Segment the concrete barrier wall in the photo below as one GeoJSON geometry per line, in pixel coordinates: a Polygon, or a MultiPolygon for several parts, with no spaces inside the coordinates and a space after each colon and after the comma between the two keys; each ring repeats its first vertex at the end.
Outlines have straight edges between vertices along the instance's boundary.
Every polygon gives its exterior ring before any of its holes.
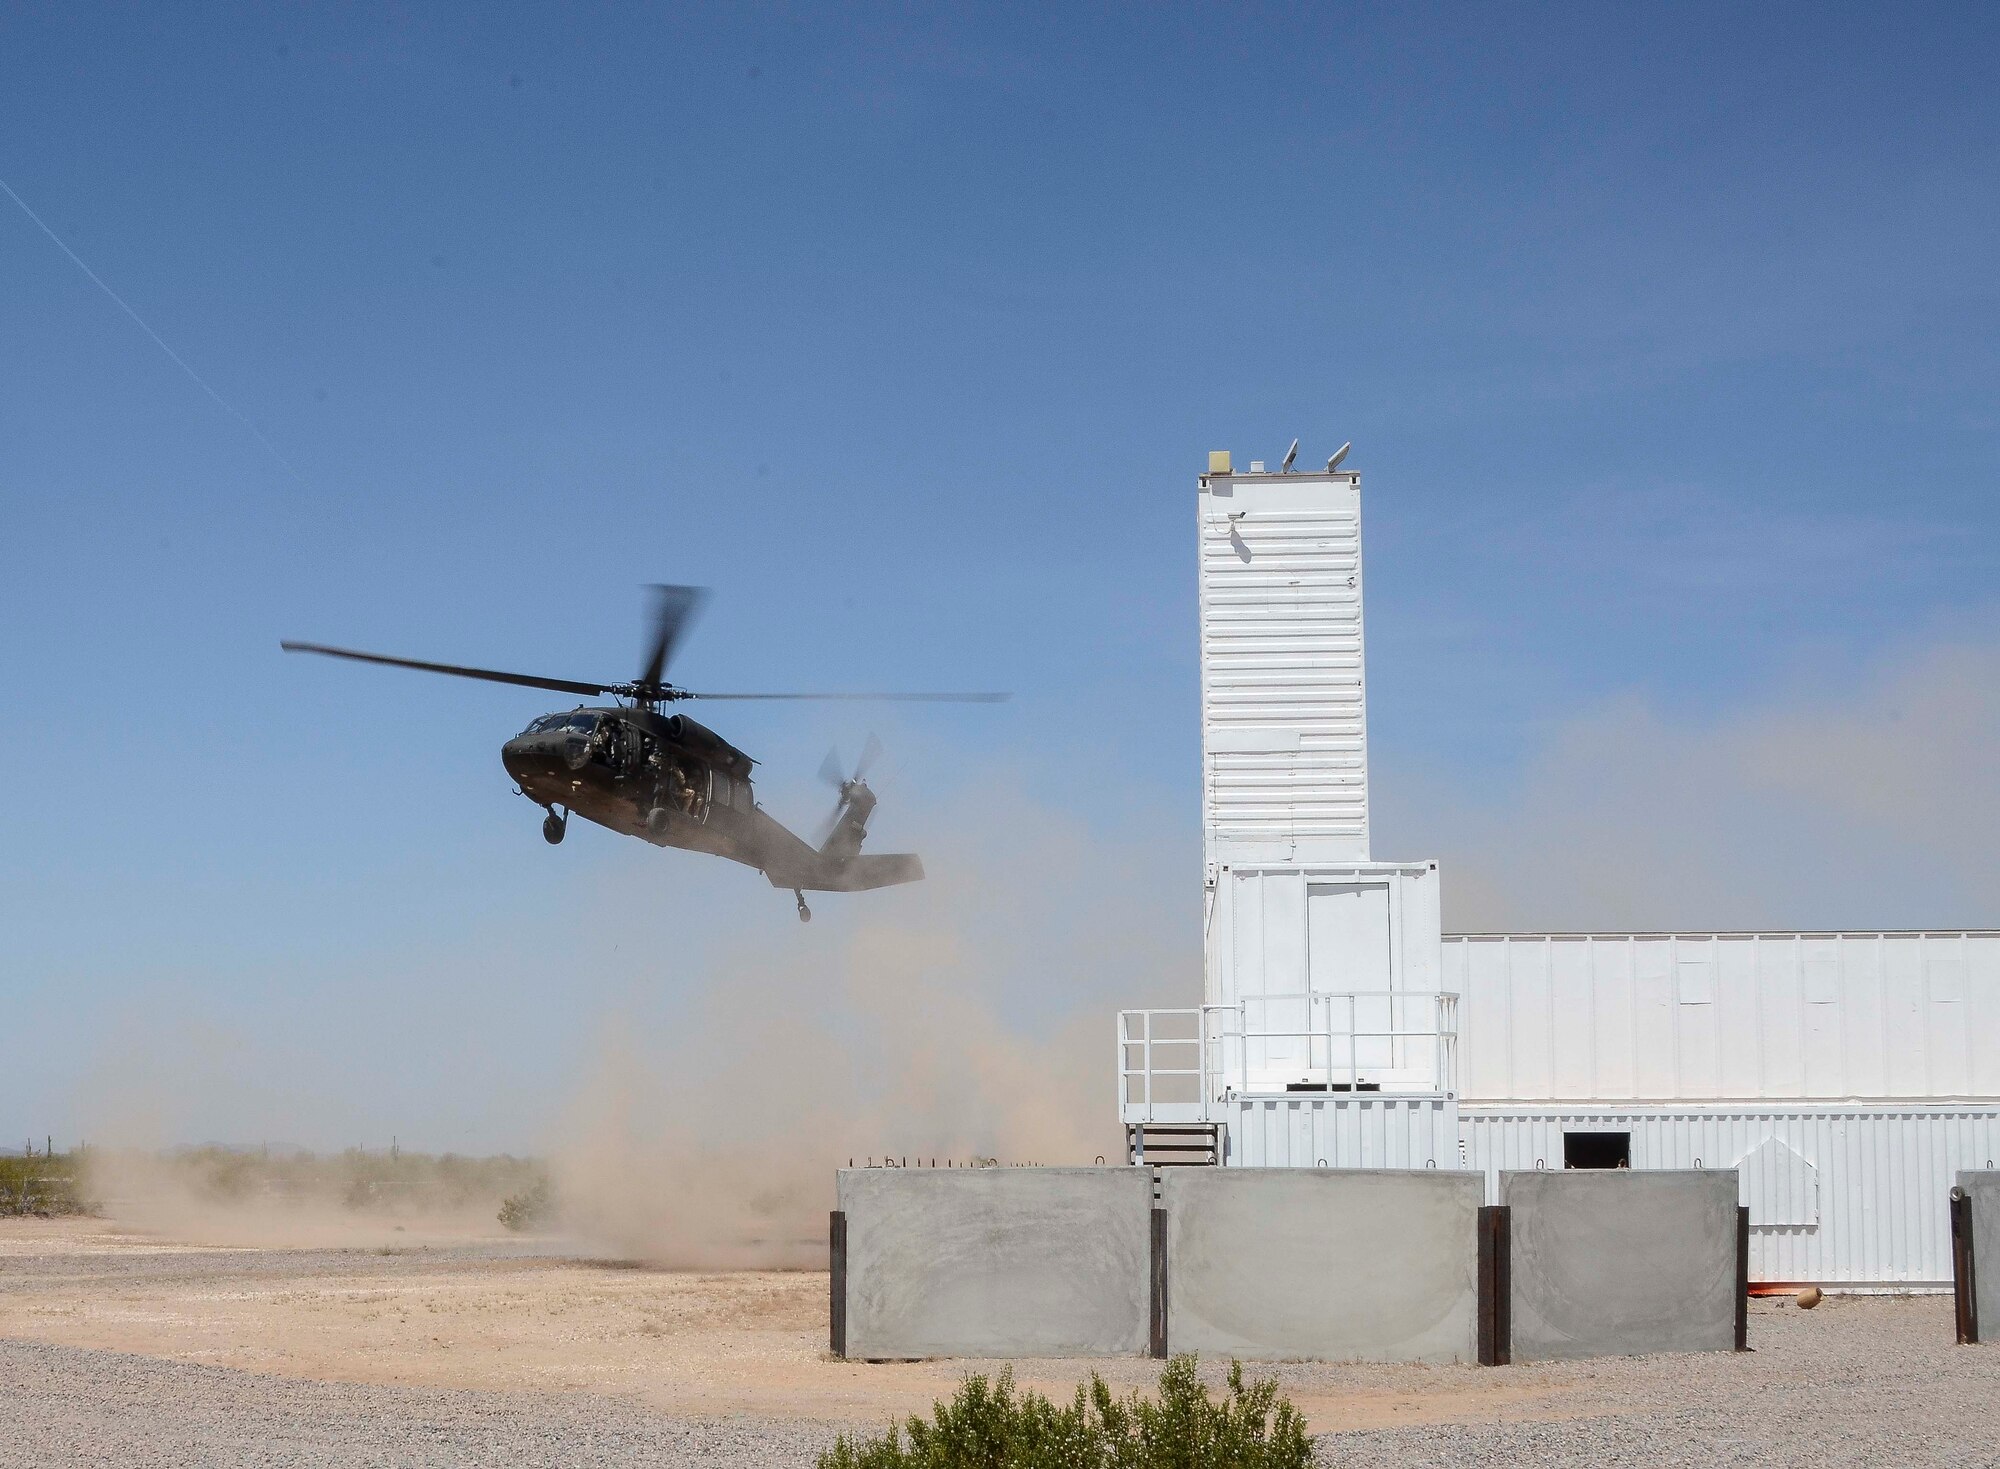
{"type": "Polygon", "coordinates": [[[2000,1171],[1961,1171],[1956,1176],[1956,1184],[1971,1200],[1976,1315],[1980,1342],[2000,1344],[2000,1171]]]}
{"type": "Polygon", "coordinates": [[[1738,1183],[1736,1171],[1540,1170],[1500,1174],[1501,1202],[1510,1209],[1512,1355],[1520,1361],[1735,1348],[1738,1304],[1738,1183]]]}
{"type": "Polygon", "coordinates": [[[1166,1218],[1167,1345],[1170,1351],[1271,1360],[1471,1362],[1478,1352],[1478,1216],[1485,1180],[1476,1172],[1229,1168],[1163,1170],[1160,1183],[1166,1218]]]}
{"type": "Polygon", "coordinates": [[[1144,1168],[1108,1167],[947,1170],[842,1170],[837,1185],[839,1207],[846,1214],[845,1354],[851,1358],[991,1357],[1146,1354],[1150,1346],[1152,1173],[1144,1168]]]}

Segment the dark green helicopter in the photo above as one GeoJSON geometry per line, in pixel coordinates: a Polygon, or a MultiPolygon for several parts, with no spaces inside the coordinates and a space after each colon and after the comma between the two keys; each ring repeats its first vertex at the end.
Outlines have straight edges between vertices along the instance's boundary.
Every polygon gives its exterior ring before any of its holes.
{"type": "Polygon", "coordinates": [[[751,773],[755,761],[710,729],[662,706],[684,700],[883,700],[937,702],[998,702],[1008,695],[995,693],[712,693],[690,691],[664,681],[665,669],[706,594],[699,587],[657,586],[652,647],[638,679],[618,684],[586,683],[408,659],[300,642],[281,642],[286,652],[304,652],[620,701],[614,707],[585,707],[536,719],[502,747],[502,761],[521,793],[544,808],[543,836],[551,845],[562,842],[570,814],[657,845],[710,853],[757,868],[776,888],[794,891],[800,920],[811,920],[805,891],[859,892],[923,879],[922,862],[913,854],[861,855],[867,824],[878,800],[864,778],[881,747],[872,735],[851,775],[830,752],[819,773],[838,793],[838,802],[816,847],[768,815],[754,800],[751,773]]]}

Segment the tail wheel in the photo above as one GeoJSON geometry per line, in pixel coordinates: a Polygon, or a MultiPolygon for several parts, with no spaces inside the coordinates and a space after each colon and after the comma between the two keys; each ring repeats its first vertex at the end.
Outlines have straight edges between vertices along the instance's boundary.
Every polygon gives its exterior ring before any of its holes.
{"type": "Polygon", "coordinates": [[[795,891],[798,915],[801,922],[810,923],[812,916],[811,911],[804,898],[802,891],[795,891]]]}

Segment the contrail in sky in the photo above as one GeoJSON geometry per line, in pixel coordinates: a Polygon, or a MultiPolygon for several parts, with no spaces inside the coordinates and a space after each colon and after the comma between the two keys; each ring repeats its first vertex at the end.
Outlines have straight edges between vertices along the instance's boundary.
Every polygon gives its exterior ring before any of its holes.
{"type": "Polygon", "coordinates": [[[35,212],[4,179],[0,179],[0,187],[40,230],[167,355],[170,360],[211,399],[246,428],[288,474],[304,483],[303,478],[249,418],[225,399],[205,380],[35,212]]]}

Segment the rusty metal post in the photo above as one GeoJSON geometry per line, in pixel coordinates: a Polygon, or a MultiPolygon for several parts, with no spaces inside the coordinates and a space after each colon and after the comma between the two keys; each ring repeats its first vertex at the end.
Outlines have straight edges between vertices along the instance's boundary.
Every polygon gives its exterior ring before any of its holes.
{"type": "Polygon", "coordinates": [[[1478,1362],[1486,1366],[1506,1365],[1511,1362],[1511,1293],[1510,1210],[1505,1206],[1481,1206],[1477,1218],[1478,1293],[1477,1306],[1478,1334],[1478,1362]]]}
{"type": "Polygon", "coordinates": [[[1977,1344],[1980,1339],[1977,1305],[1972,1200],[1961,1188],[1954,1187],[1950,1194],[1949,1209],[1952,1255],[1955,1332],[1957,1344],[1977,1344]]]}
{"type": "Polygon", "coordinates": [[[1739,1206],[1737,1213],[1736,1274],[1735,1351],[1748,1351],[1749,1259],[1751,1233],[1750,1224],[1750,1210],[1745,1206],[1739,1206]]]}
{"type": "Polygon", "coordinates": [[[829,1214],[829,1345],[831,1354],[837,1358],[845,1358],[846,1351],[847,1220],[843,1211],[835,1210],[829,1214]]]}
{"type": "Polygon", "coordinates": [[[1165,1359],[1168,1354],[1167,1327],[1167,1211],[1156,1207],[1150,1211],[1150,1284],[1149,1349],[1154,1359],[1165,1359]]]}

